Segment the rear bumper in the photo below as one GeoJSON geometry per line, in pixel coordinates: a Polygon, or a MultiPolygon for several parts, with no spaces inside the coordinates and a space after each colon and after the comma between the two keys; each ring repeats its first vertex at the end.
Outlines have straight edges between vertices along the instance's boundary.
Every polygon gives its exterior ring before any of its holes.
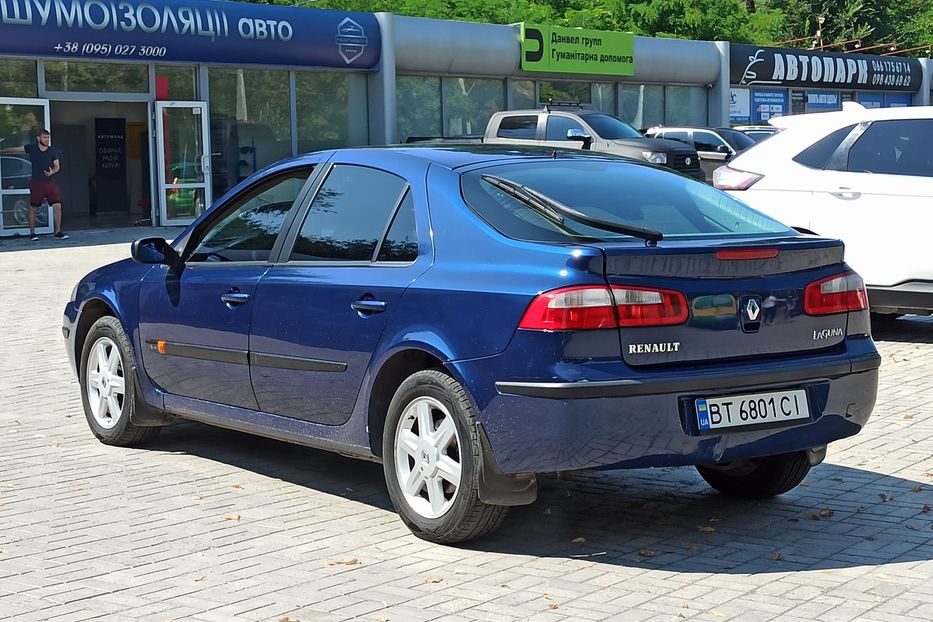
{"type": "Polygon", "coordinates": [[[869,297],[870,311],[878,313],[913,313],[928,314],[933,313],[933,282],[927,281],[911,281],[888,287],[867,285],[869,297]]]}
{"type": "Polygon", "coordinates": [[[845,356],[822,357],[811,363],[790,366],[785,362],[741,370],[704,370],[655,378],[543,383],[499,381],[496,394],[481,407],[480,418],[502,473],[543,472],[582,469],[610,469],[707,464],[783,453],[817,447],[855,434],[867,423],[876,399],[880,359],[870,339],[856,339],[862,351],[845,356]],[[763,392],[784,389],[806,389],[810,406],[810,418],[792,426],[771,425],[711,432],[699,431],[694,400],[722,395],[763,392]]]}

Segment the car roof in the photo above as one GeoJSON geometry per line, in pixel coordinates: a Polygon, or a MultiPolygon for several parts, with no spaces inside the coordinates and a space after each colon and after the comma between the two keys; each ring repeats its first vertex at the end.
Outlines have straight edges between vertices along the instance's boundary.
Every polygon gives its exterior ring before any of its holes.
{"type": "Polygon", "coordinates": [[[558,156],[563,160],[610,160],[622,162],[631,162],[625,158],[608,154],[588,152],[577,149],[519,145],[466,143],[462,144],[453,143],[435,144],[426,143],[417,145],[395,145],[338,149],[308,154],[286,161],[289,164],[320,161],[320,156],[325,154],[329,156],[351,151],[355,153],[366,152],[383,155],[390,152],[400,157],[417,159],[438,165],[453,170],[478,164],[523,160],[553,159],[558,156]]]}
{"type": "Polygon", "coordinates": [[[933,106],[917,106],[886,108],[866,108],[855,102],[844,102],[842,111],[802,114],[778,117],[768,120],[772,126],[783,129],[800,126],[817,125],[839,122],[851,122],[904,119],[926,119],[933,118],[933,106]]]}

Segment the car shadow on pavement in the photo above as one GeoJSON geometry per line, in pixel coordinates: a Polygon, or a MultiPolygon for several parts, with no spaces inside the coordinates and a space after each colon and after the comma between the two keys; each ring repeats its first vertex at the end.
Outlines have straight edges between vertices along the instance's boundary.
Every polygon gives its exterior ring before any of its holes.
{"type": "MultiPolygon", "coordinates": [[[[802,486],[778,498],[762,501],[736,501],[713,492],[691,468],[675,468],[573,473],[566,479],[549,475],[539,476],[539,499],[532,505],[512,508],[502,527],[488,538],[460,546],[470,550],[538,557],[567,558],[568,574],[598,564],[688,572],[735,574],[840,568],[933,560],[933,471],[914,480],[877,473],[864,468],[827,463],[813,469],[802,486]]],[[[343,457],[335,454],[184,421],[166,429],[148,447],[150,451],[186,453],[392,512],[379,464],[343,457]]]]}
{"type": "Polygon", "coordinates": [[[906,315],[895,319],[872,320],[872,338],[877,342],[920,343],[933,344],[933,316],[906,315]]]}

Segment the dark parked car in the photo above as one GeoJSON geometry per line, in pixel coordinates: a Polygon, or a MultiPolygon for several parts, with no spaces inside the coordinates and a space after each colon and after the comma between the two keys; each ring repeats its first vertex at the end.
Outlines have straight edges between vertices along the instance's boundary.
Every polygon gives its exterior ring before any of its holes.
{"type": "Polygon", "coordinates": [[[706,181],[711,183],[713,171],[730,160],[738,153],[755,144],[753,139],[741,132],[728,128],[713,128],[670,126],[656,126],[645,131],[647,136],[681,142],[695,149],[700,159],[700,166],[704,172],[706,181]]]}
{"type": "Polygon", "coordinates": [[[844,263],[842,242],[799,234],[707,185],[648,164],[572,150],[484,147],[467,148],[373,148],[320,152],[277,164],[240,183],[171,243],[155,237],[134,242],[131,258],[99,269],[80,279],[65,309],[63,330],[90,428],[101,442],[122,447],[144,442],[177,417],[366,458],[381,458],[390,497],[402,520],[421,538],[450,544],[486,535],[499,525],[508,506],[534,502],[537,472],[691,465],[719,492],[742,498],[772,497],[794,488],[825,455],[828,443],[855,434],[865,425],[875,402],[879,356],[870,337],[867,300],[860,278],[844,263]],[[771,299],[784,301],[778,313],[767,311],[771,299]]]}

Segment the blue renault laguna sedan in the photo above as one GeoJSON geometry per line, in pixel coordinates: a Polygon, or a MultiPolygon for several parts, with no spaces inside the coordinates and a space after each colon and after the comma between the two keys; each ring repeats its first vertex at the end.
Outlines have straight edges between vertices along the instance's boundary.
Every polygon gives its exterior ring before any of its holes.
{"type": "Polygon", "coordinates": [[[714,489],[741,498],[766,498],[792,490],[824,456],[829,442],[856,434],[865,424],[875,403],[880,358],[871,339],[864,282],[844,262],[842,242],[798,233],[703,184],[653,166],[593,153],[472,148],[368,148],[315,153],[276,164],[239,184],[171,243],[153,237],[133,243],[132,258],[98,269],[79,281],[64,313],[64,334],[90,428],[100,442],[122,446],[141,444],[178,417],[383,462],[390,499],[403,520],[419,538],[451,544],[487,535],[501,523],[508,506],[534,502],[537,472],[693,465],[714,489]]]}

